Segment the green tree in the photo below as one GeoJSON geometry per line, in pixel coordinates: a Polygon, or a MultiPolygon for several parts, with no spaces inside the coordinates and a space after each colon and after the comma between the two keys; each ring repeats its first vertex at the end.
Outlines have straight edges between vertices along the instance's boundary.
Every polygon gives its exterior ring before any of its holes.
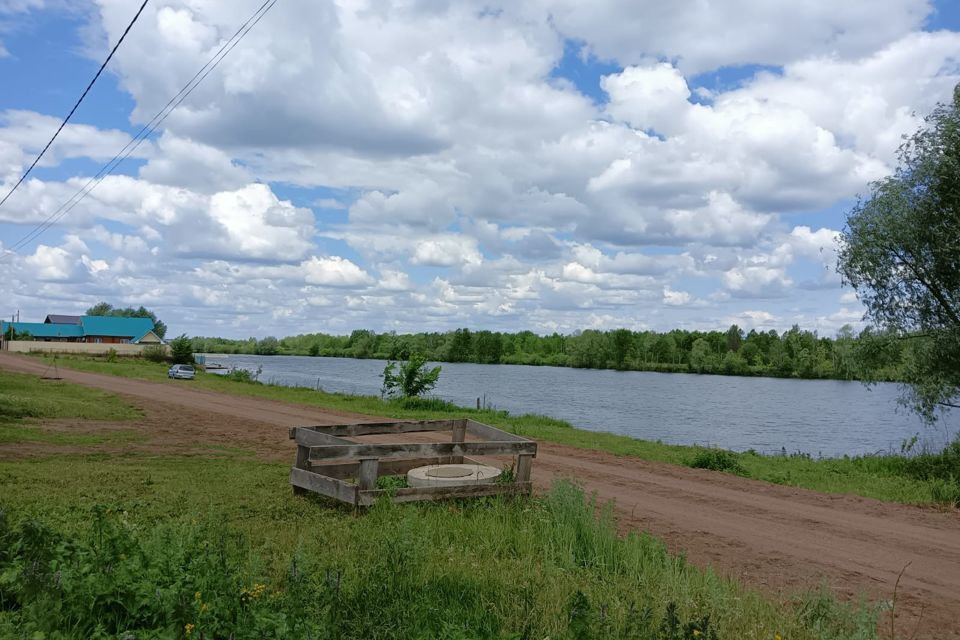
{"type": "Polygon", "coordinates": [[[698,338],[693,344],[690,353],[689,360],[691,368],[699,373],[704,373],[707,369],[710,362],[710,356],[711,356],[709,343],[703,338],[698,338]]]}
{"type": "Polygon", "coordinates": [[[466,328],[458,329],[452,335],[448,350],[446,359],[450,362],[469,362],[473,353],[473,344],[471,332],[466,328]]]}
{"type": "Polygon", "coordinates": [[[760,349],[756,343],[748,340],[743,345],[738,353],[743,358],[747,365],[754,366],[762,363],[757,361],[762,359],[761,353],[760,349]]]}
{"type": "Polygon", "coordinates": [[[475,334],[474,341],[477,362],[487,364],[495,364],[500,362],[503,348],[501,334],[488,331],[480,331],[475,334]]]}
{"type": "Polygon", "coordinates": [[[724,373],[728,375],[741,375],[748,371],[747,363],[743,356],[738,352],[729,351],[724,356],[721,365],[724,373]]]}
{"type": "Polygon", "coordinates": [[[839,238],[838,269],[845,283],[853,286],[878,334],[898,340],[912,339],[910,361],[904,373],[908,385],[904,401],[928,420],[934,420],[939,407],[960,408],[960,88],[958,84],[951,104],[940,104],[925,120],[925,125],[900,147],[898,168],[893,175],[872,184],[869,196],[857,203],[848,216],[846,227],[839,238]]]}
{"type": "Polygon", "coordinates": [[[418,397],[434,388],[438,381],[441,370],[440,365],[429,369],[426,365],[426,357],[418,352],[410,355],[408,361],[391,361],[387,363],[381,376],[383,380],[381,395],[385,397],[401,397],[405,398],[418,397]]]}
{"type": "Polygon", "coordinates": [[[634,340],[633,333],[627,329],[621,328],[612,332],[612,351],[615,368],[622,370],[626,369],[627,361],[634,356],[636,347],[634,340]]]}
{"type": "Polygon", "coordinates": [[[258,355],[276,355],[279,351],[279,340],[273,336],[269,336],[256,342],[255,353],[258,355]]]}
{"type": "Polygon", "coordinates": [[[742,329],[740,329],[738,325],[735,324],[730,327],[726,333],[726,343],[727,351],[737,352],[741,347],[744,338],[742,329]]]}
{"type": "Polygon", "coordinates": [[[654,348],[654,353],[657,362],[672,362],[676,354],[676,340],[672,335],[664,334],[657,338],[654,348]]]}
{"type": "Polygon", "coordinates": [[[192,340],[183,334],[170,341],[170,359],[175,364],[194,364],[193,348],[192,340]]]}

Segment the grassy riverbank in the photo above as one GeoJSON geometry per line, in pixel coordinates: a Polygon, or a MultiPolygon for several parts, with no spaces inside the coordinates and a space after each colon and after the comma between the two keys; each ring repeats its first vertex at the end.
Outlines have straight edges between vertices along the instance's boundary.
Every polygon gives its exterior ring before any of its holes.
{"type": "MultiPolygon", "coordinates": [[[[960,505],[960,440],[941,454],[911,456],[879,455],[817,460],[804,455],[765,456],[752,453],[736,453],[691,446],[677,446],[573,428],[569,423],[548,417],[532,415],[511,415],[503,411],[464,408],[434,400],[406,402],[385,401],[376,397],[326,393],[308,389],[239,382],[216,375],[199,373],[196,380],[187,384],[215,391],[297,403],[352,412],[398,418],[429,419],[463,415],[530,437],[586,449],[593,449],[660,462],[707,468],[734,473],[759,480],[831,493],[851,494],[909,504],[960,505]]],[[[62,366],[89,371],[176,384],[166,379],[166,366],[136,359],[119,359],[115,362],[83,357],[60,357],[57,361],[62,366]]]]}
{"type": "MultiPolygon", "coordinates": [[[[100,432],[97,422],[78,422],[76,418],[109,420],[112,427],[139,414],[113,396],[82,387],[0,372],[0,426],[46,433],[49,423],[69,419],[72,433],[51,435],[54,452],[3,450],[0,464],[0,637],[58,638],[382,638],[640,638],[649,640],[772,638],[810,639],[877,638],[875,612],[843,605],[821,592],[778,601],[671,556],[659,541],[646,536],[619,537],[610,512],[594,504],[573,484],[559,482],[547,496],[528,500],[493,499],[430,505],[380,504],[361,517],[318,499],[294,497],[287,483],[288,464],[260,463],[238,452],[180,456],[92,453],[71,437],[100,432]]],[[[224,384],[202,379],[198,386],[224,384]]],[[[7,431],[8,444],[18,440],[7,431]]]]}

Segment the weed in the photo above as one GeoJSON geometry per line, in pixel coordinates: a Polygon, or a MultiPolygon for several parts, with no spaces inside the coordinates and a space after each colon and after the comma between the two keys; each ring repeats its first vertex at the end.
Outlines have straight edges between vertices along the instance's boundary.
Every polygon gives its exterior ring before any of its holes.
{"type": "Polygon", "coordinates": [[[389,475],[385,476],[381,476],[377,478],[376,489],[389,490],[404,488],[408,487],[407,477],[404,475],[389,475]]]}
{"type": "Polygon", "coordinates": [[[930,487],[932,496],[934,502],[950,506],[955,506],[960,507],[960,482],[952,479],[937,479],[931,483],[930,487]]]}
{"type": "Polygon", "coordinates": [[[233,368],[228,373],[220,375],[223,378],[235,382],[250,384],[259,384],[255,378],[254,374],[249,371],[249,370],[241,368],[233,368]]]}
{"type": "Polygon", "coordinates": [[[689,467],[725,472],[743,476],[749,475],[741,465],[737,454],[726,450],[709,448],[711,449],[701,449],[688,464],[689,467]]]}
{"type": "MultiPolygon", "coordinates": [[[[611,513],[571,483],[557,483],[546,497],[523,501],[494,498],[454,504],[397,505],[383,500],[361,517],[275,492],[283,483],[284,465],[151,461],[140,472],[165,480],[145,488],[154,517],[140,518],[131,498],[83,507],[71,500],[70,520],[55,527],[44,518],[0,516],[0,635],[68,640],[93,637],[196,638],[412,638],[640,638],[646,640],[771,639],[777,634],[799,640],[875,639],[876,619],[869,610],[851,610],[824,595],[809,606],[778,605],[710,572],[701,572],[669,554],[661,543],[646,536],[618,537],[611,513]],[[203,495],[229,510],[204,512],[191,503],[203,495]],[[211,465],[222,484],[196,472],[211,465]]],[[[105,498],[129,489],[129,475],[120,469],[106,475],[91,469],[105,498]]]]}

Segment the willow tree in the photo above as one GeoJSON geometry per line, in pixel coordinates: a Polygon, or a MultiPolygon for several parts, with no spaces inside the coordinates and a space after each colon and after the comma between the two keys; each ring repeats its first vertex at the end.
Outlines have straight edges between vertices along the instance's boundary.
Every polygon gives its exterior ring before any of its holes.
{"type": "Polygon", "coordinates": [[[905,341],[907,354],[904,376],[908,386],[905,401],[927,419],[934,420],[939,407],[960,408],[960,85],[956,86],[952,104],[940,104],[925,120],[924,126],[905,141],[898,153],[899,164],[894,174],[871,185],[870,194],[852,209],[840,238],[838,269],[845,283],[853,286],[867,310],[867,317],[876,333],[905,341]]]}

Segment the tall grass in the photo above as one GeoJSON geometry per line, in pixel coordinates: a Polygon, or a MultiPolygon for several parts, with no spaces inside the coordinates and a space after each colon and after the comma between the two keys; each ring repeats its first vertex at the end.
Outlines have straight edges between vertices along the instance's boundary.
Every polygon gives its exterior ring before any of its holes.
{"type": "Polygon", "coordinates": [[[875,638],[875,616],[867,609],[849,609],[818,593],[799,603],[777,604],[711,572],[698,570],[668,553],[660,542],[645,536],[618,537],[611,514],[588,499],[576,485],[559,482],[546,498],[533,500],[490,499],[459,504],[400,506],[384,501],[359,518],[309,500],[289,498],[285,517],[259,515],[260,536],[222,522],[226,516],[214,513],[198,521],[181,517],[148,527],[131,514],[97,505],[84,512],[84,522],[66,533],[35,517],[0,524],[0,633],[15,637],[92,638],[96,637],[313,638],[642,638],[654,640],[681,638],[875,638]],[[292,526],[299,531],[295,544],[280,544],[268,531],[292,526]],[[820,603],[814,618],[810,619],[810,602],[820,603]]]}

